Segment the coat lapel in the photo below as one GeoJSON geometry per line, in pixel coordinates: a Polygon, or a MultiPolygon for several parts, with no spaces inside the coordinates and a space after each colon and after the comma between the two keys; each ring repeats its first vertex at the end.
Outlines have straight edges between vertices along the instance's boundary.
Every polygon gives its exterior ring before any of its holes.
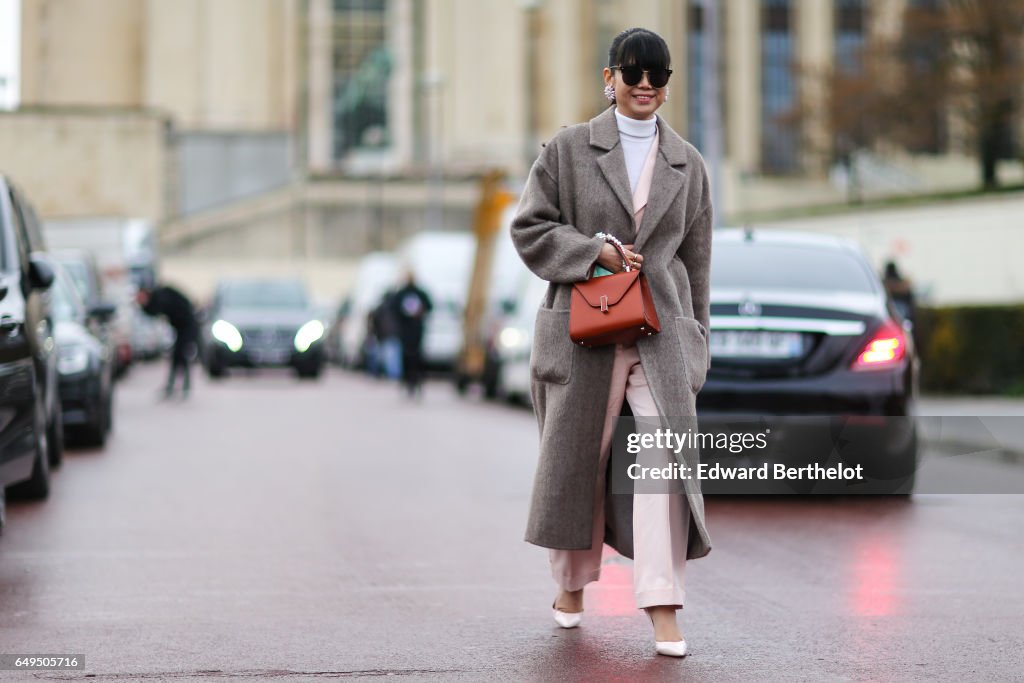
{"type": "Polygon", "coordinates": [[[645,243],[664,216],[685,184],[686,149],[681,139],[659,116],[659,152],[656,159],[649,198],[635,241],[635,250],[640,254],[645,243]]]}
{"type": "Polygon", "coordinates": [[[619,138],[618,128],[614,113],[614,107],[610,107],[590,121],[590,145],[606,151],[597,160],[605,179],[628,216],[632,221],[633,211],[633,203],[625,161],[619,138]]]}
{"type": "Polygon", "coordinates": [[[618,145],[598,158],[598,164],[607,182],[632,222],[633,210],[633,202],[630,190],[628,176],[625,166],[624,153],[618,145]]]}
{"type": "MultiPolygon", "coordinates": [[[[681,138],[658,116],[659,134],[659,152],[656,159],[650,194],[643,218],[633,241],[638,252],[665,214],[685,182],[686,150],[681,138]]],[[[633,200],[613,107],[611,106],[590,121],[590,145],[606,151],[597,160],[604,178],[622,206],[631,221],[633,216],[633,200]]]]}

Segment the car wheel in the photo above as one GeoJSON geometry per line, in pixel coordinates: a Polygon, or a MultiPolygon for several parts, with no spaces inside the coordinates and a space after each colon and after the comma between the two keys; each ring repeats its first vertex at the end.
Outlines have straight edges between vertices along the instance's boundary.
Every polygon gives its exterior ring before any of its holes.
{"type": "Polygon", "coordinates": [[[63,462],[64,448],[64,431],[61,407],[59,403],[50,422],[48,438],[49,442],[49,459],[51,468],[54,469],[60,466],[63,462]]]}
{"type": "Polygon", "coordinates": [[[322,364],[318,364],[310,367],[297,367],[296,370],[300,379],[318,379],[322,373],[322,364]]]}
{"type": "Polygon", "coordinates": [[[108,392],[104,411],[105,419],[105,429],[108,434],[113,430],[113,388],[108,392]]]}
{"type": "Polygon", "coordinates": [[[501,381],[502,372],[499,360],[493,359],[488,361],[484,371],[483,381],[484,395],[487,399],[492,400],[498,399],[502,394],[501,381]]]}
{"type": "Polygon", "coordinates": [[[100,406],[92,422],[86,425],[81,428],[81,442],[83,446],[99,448],[105,445],[108,432],[108,421],[109,405],[105,401],[100,403],[100,406]]]}
{"type": "Polygon", "coordinates": [[[221,365],[212,363],[207,367],[208,376],[212,379],[218,379],[223,378],[226,374],[226,369],[221,365]]]}
{"type": "Polygon", "coordinates": [[[82,446],[90,448],[102,448],[106,442],[106,435],[98,425],[86,425],[81,427],[79,442],[82,446]]]}
{"type": "Polygon", "coordinates": [[[49,448],[48,427],[46,417],[45,405],[41,395],[36,397],[34,415],[35,455],[31,478],[11,487],[11,493],[29,499],[40,500],[44,499],[49,495],[50,485],[49,448]]]}

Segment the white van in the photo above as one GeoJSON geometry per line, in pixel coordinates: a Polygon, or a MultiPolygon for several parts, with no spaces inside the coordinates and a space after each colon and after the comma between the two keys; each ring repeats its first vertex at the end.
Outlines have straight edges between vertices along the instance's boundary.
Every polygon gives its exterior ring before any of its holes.
{"type": "Polygon", "coordinates": [[[393,254],[384,252],[373,252],[364,256],[359,263],[354,287],[349,293],[343,306],[344,316],[338,323],[337,348],[331,350],[345,367],[358,367],[363,363],[362,353],[368,330],[368,316],[379,304],[388,290],[397,286],[400,273],[399,259],[393,254]]]}
{"type": "Polygon", "coordinates": [[[418,285],[432,299],[433,311],[427,320],[423,344],[423,357],[428,368],[446,370],[453,368],[463,340],[463,313],[465,308],[476,241],[471,233],[466,232],[424,231],[413,236],[398,249],[399,273],[399,288],[404,275],[404,269],[411,269],[418,285]]]}

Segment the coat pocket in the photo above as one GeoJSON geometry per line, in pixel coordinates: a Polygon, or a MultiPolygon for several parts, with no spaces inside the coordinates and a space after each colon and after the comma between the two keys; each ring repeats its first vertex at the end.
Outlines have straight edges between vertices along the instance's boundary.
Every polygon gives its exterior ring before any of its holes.
{"type": "Polygon", "coordinates": [[[703,326],[700,322],[693,318],[676,317],[676,326],[687,378],[691,389],[695,394],[700,391],[705,381],[709,362],[709,352],[703,326]]]}
{"type": "Polygon", "coordinates": [[[571,378],[573,362],[576,350],[569,336],[569,311],[556,311],[546,308],[539,308],[536,319],[530,365],[532,376],[539,381],[563,384],[568,384],[571,378]]]}

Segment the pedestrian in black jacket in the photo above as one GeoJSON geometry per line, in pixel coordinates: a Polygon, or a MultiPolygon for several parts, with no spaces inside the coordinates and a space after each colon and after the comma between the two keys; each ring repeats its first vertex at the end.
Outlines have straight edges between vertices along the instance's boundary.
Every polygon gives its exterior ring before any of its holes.
{"type": "Polygon", "coordinates": [[[164,397],[170,397],[173,393],[176,376],[180,370],[183,376],[182,397],[187,397],[190,390],[190,361],[194,353],[199,334],[198,322],[191,301],[180,291],[170,286],[164,285],[149,289],[139,289],[138,302],[143,311],[150,316],[164,316],[175,332],[175,339],[172,351],[170,369],[164,392],[164,397]]]}
{"type": "Polygon", "coordinates": [[[391,305],[397,324],[397,330],[402,349],[402,374],[403,382],[410,395],[420,392],[424,369],[424,363],[422,355],[422,345],[426,320],[433,307],[430,297],[416,283],[412,272],[407,272],[405,284],[390,297],[391,305]]]}
{"type": "Polygon", "coordinates": [[[399,336],[399,324],[393,303],[394,289],[389,289],[382,297],[380,301],[371,313],[373,335],[375,340],[374,351],[374,365],[373,372],[376,376],[397,379],[401,378],[401,342],[399,336]]]}

